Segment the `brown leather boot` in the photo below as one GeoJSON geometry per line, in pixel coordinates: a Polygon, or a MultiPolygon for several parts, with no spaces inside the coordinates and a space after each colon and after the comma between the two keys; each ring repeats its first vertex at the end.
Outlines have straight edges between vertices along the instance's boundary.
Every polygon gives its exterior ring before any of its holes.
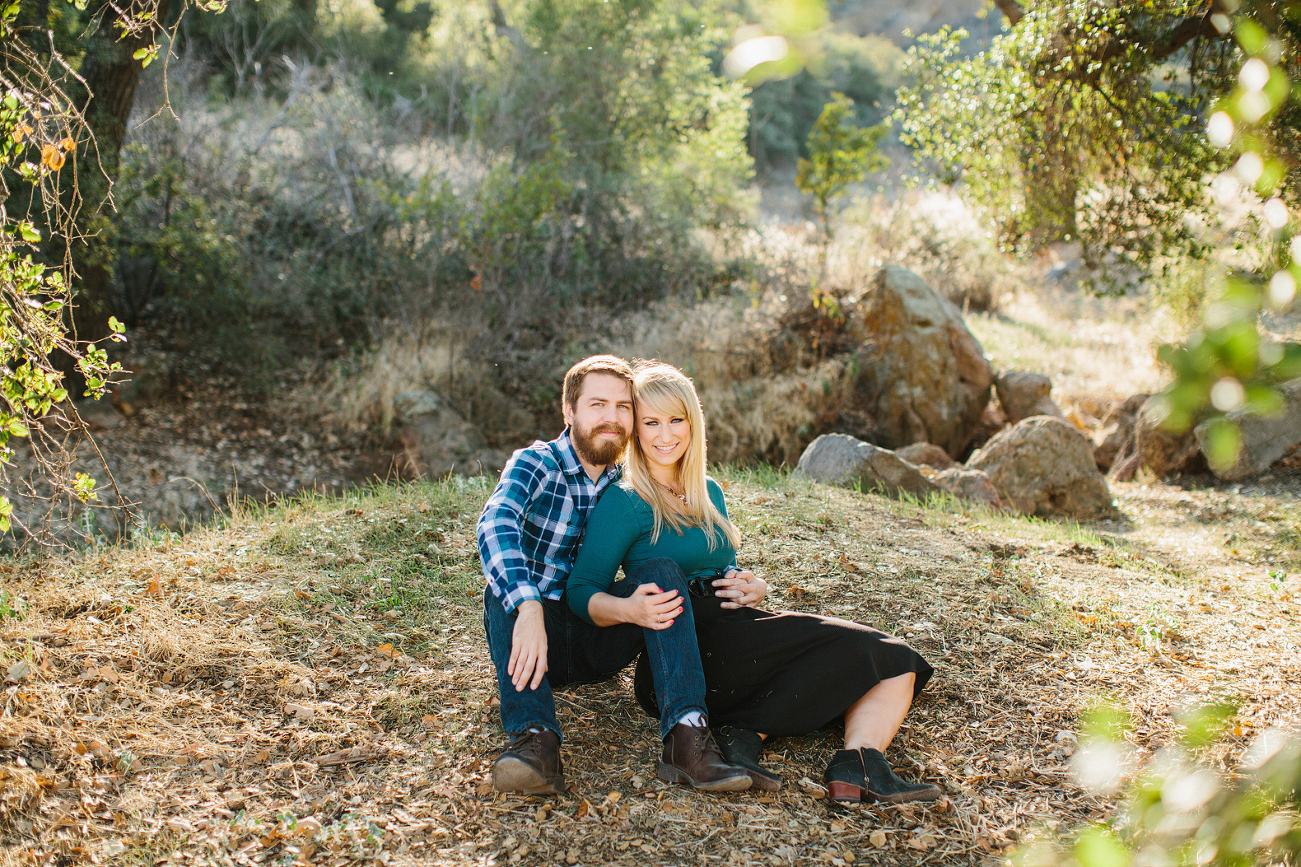
{"type": "Polygon", "coordinates": [[[560,739],[556,733],[545,729],[538,732],[525,732],[514,737],[494,763],[491,774],[492,784],[499,791],[532,794],[554,794],[565,792],[563,768],[559,753],[560,739]]]}
{"type": "Polygon", "coordinates": [[[658,767],[658,777],[667,782],[682,782],[700,790],[712,792],[731,792],[747,790],[751,785],[751,779],[746,769],[728,764],[723,761],[708,727],[694,727],[678,722],[665,739],[662,757],[658,767]]]}

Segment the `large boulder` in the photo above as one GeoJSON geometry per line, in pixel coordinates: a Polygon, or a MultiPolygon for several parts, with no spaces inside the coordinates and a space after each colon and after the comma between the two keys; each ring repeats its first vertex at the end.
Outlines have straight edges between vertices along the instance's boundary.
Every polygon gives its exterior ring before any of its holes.
{"type": "Polygon", "coordinates": [[[896,455],[902,459],[914,465],[932,467],[937,470],[944,470],[958,466],[957,462],[943,449],[931,443],[919,442],[894,450],[896,455]]]}
{"type": "Polygon", "coordinates": [[[902,460],[893,453],[844,434],[825,434],[817,438],[806,447],[798,462],[796,473],[821,483],[879,491],[896,498],[902,491],[918,497],[941,493],[941,488],[924,477],[918,468],[902,460]]]}
{"type": "Polygon", "coordinates": [[[1094,445],[1094,459],[1100,471],[1107,472],[1121,459],[1134,453],[1133,439],[1136,416],[1142,406],[1150,396],[1147,392],[1133,395],[1114,407],[1104,416],[1098,429],[1093,432],[1092,437],[1094,445]]]}
{"type": "MultiPolygon", "coordinates": [[[[1278,388],[1284,401],[1279,413],[1267,416],[1234,415],[1242,440],[1237,460],[1228,467],[1210,466],[1216,476],[1227,481],[1240,480],[1263,472],[1295,445],[1301,442],[1301,378],[1288,381],[1278,388]]],[[[1203,454],[1207,454],[1210,428],[1205,422],[1195,428],[1194,437],[1203,454]]]]}
{"type": "Polygon", "coordinates": [[[858,372],[850,384],[842,418],[851,422],[850,432],[888,449],[922,441],[934,443],[956,458],[965,451],[990,397],[994,374],[978,342],[964,324],[960,311],[917,275],[899,266],[885,266],[873,277],[870,287],[847,306],[848,333],[857,346],[850,369],[858,372]]]}
{"type": "Polygon", "coordinates": [[[508,457],[503,453],[490,449],[479,430],[469,423],[437,393],[425,389],[401,393],[394,399],[395,427],[402,449],[398,456],[399,463],[407,473],[418,478],[437,478],[453,473],[464,475],[491,474],[500,471],[508,457]]]}
{"type": "Polygon", "coordinates": [[[938,471],[928,477],[946,491],[956,497],[977,503],[999,510],[1005,508],[1003,501],[988,474],[981,470],[960,466],[955,466],[938,471]]]}
{"type": "Polygon", "coordinates": [[[1050,397],[1051,381],[1046,375],[1028,371],[1012,370],[997,376],[995,387],[999,402],[1009,423],[1014,424],[1026,418],[1039,415],[1059,417],[1063,417],[1061,410],[1050,397]]]}
{"type": "Polygon", "coordinates": [[[1204,469],[1204,460],[1192,431],[1176,432],[1167,429],[1163,426],[1167,415],[1164,399],[1154,396],[1145,401],[1137,412],[1134,422],[1134,459],[1130,462],[1149,468],[1158,479],[1204,469]]]}
{"type": "Polygon", "coordinates": [[[1090,443],[1073,425],[1059,418],[1038,416],[1026,419],[996,435],[968,460],[967,467],[985,471],[1007,506],[1023,514],[1042,516],[1067,516],[1079,519],[1110,519],[1120,517],[1105,481],[1094,462],[1090,443]]]}

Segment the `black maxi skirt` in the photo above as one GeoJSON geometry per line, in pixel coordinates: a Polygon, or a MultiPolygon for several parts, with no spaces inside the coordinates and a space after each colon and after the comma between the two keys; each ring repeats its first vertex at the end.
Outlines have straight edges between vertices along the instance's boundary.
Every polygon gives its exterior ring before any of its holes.
{"type": "MultiPolygon", "coordinates": [[[[795,736],[810,733],[840,718],[847,709],[880,681],[911,672],[915,673],[914,698],[933,675],[933,668],[907,642],[861,623],[832,617],[796,612],[769,612],[754,608],[722,609],[719,597],[708,596],[691,598],[707,691],[706,702],[711,726],[729,724],[776,736],[795,736]]],[[[660,716],[650,669],[643,657],[638,663],[634,680],[636,697],[645,711],[656,719],[660,716]]]]}

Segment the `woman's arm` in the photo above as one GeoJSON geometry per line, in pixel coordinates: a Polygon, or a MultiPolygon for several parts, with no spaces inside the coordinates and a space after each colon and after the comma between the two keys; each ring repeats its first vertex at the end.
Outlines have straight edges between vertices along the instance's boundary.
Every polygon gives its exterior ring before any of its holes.
{"type": "MultiPolygon", "coordinates": [[[[726,600],[720,604],[722,608],[733,609],[743,607],[753,607],[765,598],[768,588],[766,582],[749,571],[733,566],[728,568],[722,578],[714,579],[715,595],[726,600]]],[[[724,517],[728,518],[725,500],[721,487],[711,477],[708,481],[709,494],[714,503],[724,517]]]]}
{"type": "Polygon", "coordinates": [[[683,610],[682,600],[676,590],[661,592],[655,584],[646,584],[638,587],[630,597],[620,598],[604,592],[596,593],[589,598],[588,607],[589,618],[595,625],[604,627],[624,623],[632,623],[649,629],[662,630],[671,626],[683,610]]]}
{"type": "Polygon", "coordinates": [[[714,580],[715,595],[726,600],[720,604],[722,608],[753,607],[765,598],[768,588],[766,582],[748,570],[734,569],[727,572],[725,576],[714,580]]]}
{"type": "Polygon", "coordinates": [[[614,581],[620,565],[640,532],[640,523],[626,491],[613,484],[602,495],[588,518],[583,540],[566,583],[565,598],[574,614],[599,626],[610,625],[596,621],[589,612],[589,599],[598,594],[604,595],[614,581]]]}

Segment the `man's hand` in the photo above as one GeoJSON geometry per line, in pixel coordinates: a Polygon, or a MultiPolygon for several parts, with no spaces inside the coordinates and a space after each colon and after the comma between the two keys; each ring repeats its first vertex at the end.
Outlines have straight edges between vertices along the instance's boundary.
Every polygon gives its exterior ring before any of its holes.
{"type": "Polygon", "coordinates": [[[507,670],[517,692],[523,691],[526,686],[530,689],[537,689],[548,669],[547,657],[548,647],[544,609],[539,601],[529,599],[518,605],[516,620],[512,635],[512,648],[507,670]]]}
{"type": "Polygon", "coordinates": [[[719,606],[728,609],[736,609],[742,607],[753,607],[767,595],[768,587],[765,581],[747,570],[732,570],[723,578],[714,579],[715,595],[726,599],[719,606]]]}

